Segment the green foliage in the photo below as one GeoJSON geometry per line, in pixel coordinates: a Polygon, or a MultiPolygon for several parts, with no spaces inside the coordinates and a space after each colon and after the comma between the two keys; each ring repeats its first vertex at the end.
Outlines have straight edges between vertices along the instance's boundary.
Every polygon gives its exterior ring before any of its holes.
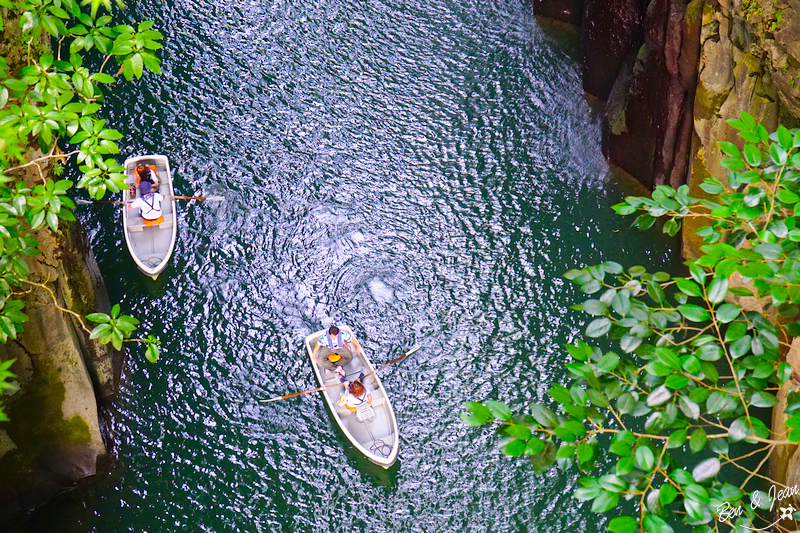
{"type": "MultiPolygon", "coordinates": [[[[5,393],[6,390],[13,390],[16,386],[9,382],[18,376],[16,375],[9,370],[11,366],[15,361],[15,359],[11,359],[6,361],[0,361],[0,396],[5,393]]],[[[8,421],[9,420],[4,411],[4,407],[2,402],[0,399],[0,422],[8,421]]]]}
{"type": "MultiPolygon", "coordinates": [[[[531,416],[513,417],[494,402],[467,404],[469,425],[501,424],[501,451],[511,456],[530,455],[536,471],[575,464],[585,474],[574,497],[591,503],[593,512],[619,514],[622,500],[635,502],[634,516],[619,516],[607,522],[609,532],[670,531],[679,520],[699,531],[717,531],[720,524],[749,528],[761,518],[773,522],[744,500],[748,486],[736,487],[723,482],[744,457],[769,455],[783,441],[771,440],[765,411],[779,403],[774,393],[793,376],[791,367],[780,359],[780,352],[800,330],[800,232],[800,131],[782,128],[771,135],[744,112],[739,120],[729,120],[744,142],[742,148],[726,141],[719,145],[728,157],[721,164],[730,171],[727,185],[709,177],[701,186],[711,199],[691,198],[688,188],[657,187],[650,198],[630,197],[613,208],[621,215],[639,214],[633,224],[642,229],[650,228],[657,218],[666,217],[663,231],[674,236],[687,218],[700,218],[708,223],[696,232],[704,241],[701,258],[687,263],[688,276],[677,276],[609,262],[567,272],[565,276],[590,298],[572,307],[589,315],[583,338],[566,347],[572,360],[566,364],[568,383],[550,388],[555,406],[532,405],[531,416]],[[735,299],[751,295],[768,301],[763,314],[742,308],[735,299]],[[751,451],[739,457],[730,454],[729,443],[740,442],[751,451]],[[732,274],[740,274],[746,287],[733,286],[732,274]],[[595,463],[609,466],[592,476],[595,463]],[[726,507],[741,510],[738,514],[721,512],[726,507]],[[604,338],[603,348],[588,341],[604,338]]],[[[800,443],[800,394],[790,393],[787,400],[788,441],[800,443]]]]}
{"type": "MultiPolygon", "coordinates": [[[[106,126],[106,120],[99,118],[105,85],[116,83],[120,73],[128,80],[141,78],[146,69],[160,74],[160,61],[155,54],[163,36],[152,28],[152,20],[135,26],[111,24],[112,16],[99,14],[101,8],[110,12],[113,4],[108,0],[0,0],[2,7],[20,15],[19,23],[22,30],[20,47],[26,54],[23,65],[10,66],[6,57],[0,58],[0,342],[16,338],[27,318],[13,291],[23,283],[37,284],[27,280],[29,270],[23,258],[40,254],[35,234],[40,230],[59,231],[60,222],[76,220],[71,210],[76,206],[66,193],[74,185],[72,180],[52,178],[43,170],[55,162],[55,176],[61,176],[66,158],[75,156],[81,173],[76,188],[85,189],[92,198],[101,199],[108,192],[119,192],[123,186],[124,170],[112,156],[120,152],[116,141],[123,137],[119,132],[106,126]],[[41,182],[31,185],[17,177],[17,172],[26,167],[37,170],[41,182]],[[27,164],[23,158],[32,143],[42,149],[44,156],[27,164]],[[58,44],[55,53],[36,52],[43,37],[58,44]],[[119,64],[119,72],[113,75],[102,71],[112,58],[119,64]],[[99,70],[86,64],[100,64],[99,70]]],[[[91,337],[120,348],[124,340],[129,340],[139,321],[120,314],[117,305],[111,315],[93,314],[88,319],[100,323],[91,333],[91,337]]],[[[158,356],[156,341],[147,339],[147,358],[154,361],[158,356]]]]}

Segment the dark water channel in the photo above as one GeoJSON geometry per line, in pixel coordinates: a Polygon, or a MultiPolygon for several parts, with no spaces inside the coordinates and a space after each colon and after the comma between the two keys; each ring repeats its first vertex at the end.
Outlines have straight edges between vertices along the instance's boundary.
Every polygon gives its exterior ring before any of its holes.
{"type": "Polygon", "coordinates": [[[578,474],[554,471],[536,478],[527,463],[499,457],[492,431],[467,429],[457,417],[467,399],[501,399],[521,409],[562,378],[563,344],[579,331],[580,317],[567,309],[577,295],[560,277],[568,268],[606,260],[671,269],[677,263],[677,244],[652,233],[641,235],[608,208],[626,194],[641,193],[611,175],[600,153],[600,115],[582,99],[576,37],[540,26],[523,0],[356,0],[215,2],[146,0],[132,3],[124,17],[153,19],[165,36],[163,75],[120,86],[107,101],[107,118],[127,136],[123,156],[162,152],[171,159],[178,194],[225,195],[223,204],[183,203],[179,210],[179,240],[172,265],[156,283],[137,272],[125,249],[116,211],[106,207],[80,211],[113,298],[163,341],[164,359],[152,366],[138,349],[130,354],[124,385],[111,410],[117,465],[87,488],[38,514],[33,528],[74,532],[511,531],[598,531],[601,525],[569,495],[578,474]],[[399,463],[387,471],[371,466],[345,443],[316,394],[265,405],[257,400],[315,386],[301,340],[334,319],[352,326],[378,365],[418,342],[424,348],[383,374],[402,430],[399,463]]]}

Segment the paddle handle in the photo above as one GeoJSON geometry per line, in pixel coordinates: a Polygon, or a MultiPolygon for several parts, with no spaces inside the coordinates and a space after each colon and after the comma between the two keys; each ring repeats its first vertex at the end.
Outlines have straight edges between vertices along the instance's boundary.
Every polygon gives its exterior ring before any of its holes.
{"type": "Polygon", "coordinates": [[[294,393],[265,400],[260,400],[261,403],[266,403],[286,399],[305,394],[322,391],[332,387],[342,385],[342,383],[335,383],[327,386],[309,390],[294,393]]]}
{"type": "Polygon", "coordinates": [[[220,201],[224,200],[224,197],[220,196],[207,197],[185,196],[175,196],[174,199],[189,200],[195,200],[216,201],[220,201]]]}
{"type": "MultiPolygon", "coordinates": [[[[81,205],[103,204],[122,205],[128,205],[132,202],[112,201],[103,201],[93,200],[95,201],[79,199],[76,202],[81,205]]],[[[174,196],[174,199],[187,200],[195,200],[218,201],[224,201],[224,197],[220,196],[205,197],[185,196],[174,196]]]]}
{"type": "Polygon", "coordinates": [[[414,353],[420,349],[421,345],[417,345],[410,350],[397,358],[385,364],[376,370],[373,371],[364,376],[366,377],[376,373],[393,364],[414,353]]]}
{"type": "MultiPolygon", "coordinates": [[[[329,388],[341,385],[343,383],[334,383],[327,386],[309,390],[294,393],[269,399],[265,400],[260,400],[260,403],[266,403],[291,398],[293,397],[310,393],[323,391],[329,388]]],[[[421,345],[416,345],[412,349],[388,363],[385,364],[376,370],[374,370],[364,375],[364,378],[368,377],[399,361],[420,349],[421,345]]]]}

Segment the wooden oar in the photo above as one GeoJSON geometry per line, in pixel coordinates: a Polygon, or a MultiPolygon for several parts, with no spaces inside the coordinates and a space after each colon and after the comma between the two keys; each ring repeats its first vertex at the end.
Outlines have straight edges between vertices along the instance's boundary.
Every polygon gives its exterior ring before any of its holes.
{"type": "MultiPolygon", "coordinates": [[[[127,202],[117,201],[94,201],[81,199],[77,199],[76,203],[80,205],[105,204],[124,205],[130,205],[131,201],[127,202]]],[[[216,201],[223,201],[226,199],[222,196],[201,197],[187,196],[175,196],[174,199],[187,200],[193,200],[216,201]]]]}
{"type": "MultiPolygon", "coordinates": [[[[266,403],[291,398],[293,397],[310,393],[323,391],[329,388],[342,385],[342,383],[335,383],[327,386],[303,391],[264,400],[260,400],[261,403],[266,403]]],[[[365,375],[360,379],[364,379],[374,374],[399,361],[420,349],[420,345],[417,345],[407,352],[377,369],[365,375]]]]}
{"type": "Polygon", "coordinates": [[[191,200],[214,201],[223,201],[226,199],[222,196],[201,197],[189,196],[175,196],[174,199],[187,200],[191,200]]]}

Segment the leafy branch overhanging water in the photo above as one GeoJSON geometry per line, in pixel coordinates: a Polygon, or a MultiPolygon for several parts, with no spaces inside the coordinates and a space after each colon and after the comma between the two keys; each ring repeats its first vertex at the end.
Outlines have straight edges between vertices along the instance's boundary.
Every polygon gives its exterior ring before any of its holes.
{"type": "MultiPolygon", "coordinates": [[[[60,222],[76,220],[71,210],[76,206],[66,193],[74,184],[70,179],[59,179],[69,158],[75,158],[81,175],[76,187],[86,189],[91,198],[100,199],[108,192],[119,192],[124,185],[124,168],[112,157],[120,151],[115,141],[123,138],[121,133],[106,126],[106,121],[98,116],[103,100],[103,85],[116,84],[122,74],[128,81],[141,78],[146,70],[160,75],[160,61],[156,54],[163,36],[152,28],[153,21],[142,22],[136,27],[128,25],[111,25],[112,17],[108,14],[100,15],[101,8],[110,13],[113,8],[110,0],[64,0],[22,1],[0,0],[0,5],[19,18],[8,17],[21,28],[19,47],[22,51],[21,65],[10,65],[7,57],[0,58],[0,343],[16,338],[28,318],[19,299],[23,283],[43,286],[28,279],[31,271],[23,258],[40,255],[38,231],[60,232],[60,222]],[[112,57],[120,66],[114,74],[104,72],[112,57]],[[37,145],[41,153],[28,162],[24,156],[37,145]],[[21,173],[34,169],[33,183],[27,182],[21,173]],[[55,42],[55,54],[49,45],[55,42]]],[[[85,318],[99,325],[90,330],[81,319],[80,325],[103,344],[111,343],[118,350],[125,341],[145,342],[147,360],[154,361],[160,356],[157,338],[131,339],[139,320],[121,314],[117,304],[110,314],[92,313],[85,318]]],[[[9,388],[14,375],[7,369],[11,362],[4,362],[0,374],[0,389],[9,388]]],[[[0,403],[0,421],[5,418],[0,403]]]]}
{"type": "Polygon", "coordinates": [[[638,531],[669,532],[681,521],[697,532],[719,531],[723,524],[745,532],[749,528],[789,530],[800,515],[788,501],[798,490],[766,474],[765,465],[778,448],[800,442],[800,374],[785,360],[793,337],[800,335],[800,154],[800,130],[781,127],[772,135],[745,112],[740,120],[729,120],[744,142],[741,151],[734,143],[722,142],[723,166],[730,171],[727,186],[712,176],[700,184],[708,198],[692,198],[687,187],[658,186],[650,198],[629,197],[613,208],[620,215],[640,213],[633,224],[646,231],[660,218],[666,218],[662,231],[674,236],[688,219],[700,220],[701,257],[687,262],[688,277],[676,277],[635,266],[626,270],[614,261],[567,272],[565,276],[592,297],[573,307],[591,316],[582,339],[566,347],[572,361],[566,364],[569,382],[555,385],[548,391],[556,405],[532,404],[530,414],[515,416],[505,403],[494,401],[466,403],[462,419],[474,428],[490,422],[500,423],[500,451],[514,457],[529,456],[537,473],[574,464],[585,474],[573,496],[591,503],[592,512],[617,514],[608,524],[608,530],[617,533],[638,531]],[[769,428],[763,421],[786,394],[786,428],[769,428]],[[745,310],[740,298],[761,298],[763,311],[745,310]],[[600,474],[593,473],[598,463],[604,465],[600,474]]]}

